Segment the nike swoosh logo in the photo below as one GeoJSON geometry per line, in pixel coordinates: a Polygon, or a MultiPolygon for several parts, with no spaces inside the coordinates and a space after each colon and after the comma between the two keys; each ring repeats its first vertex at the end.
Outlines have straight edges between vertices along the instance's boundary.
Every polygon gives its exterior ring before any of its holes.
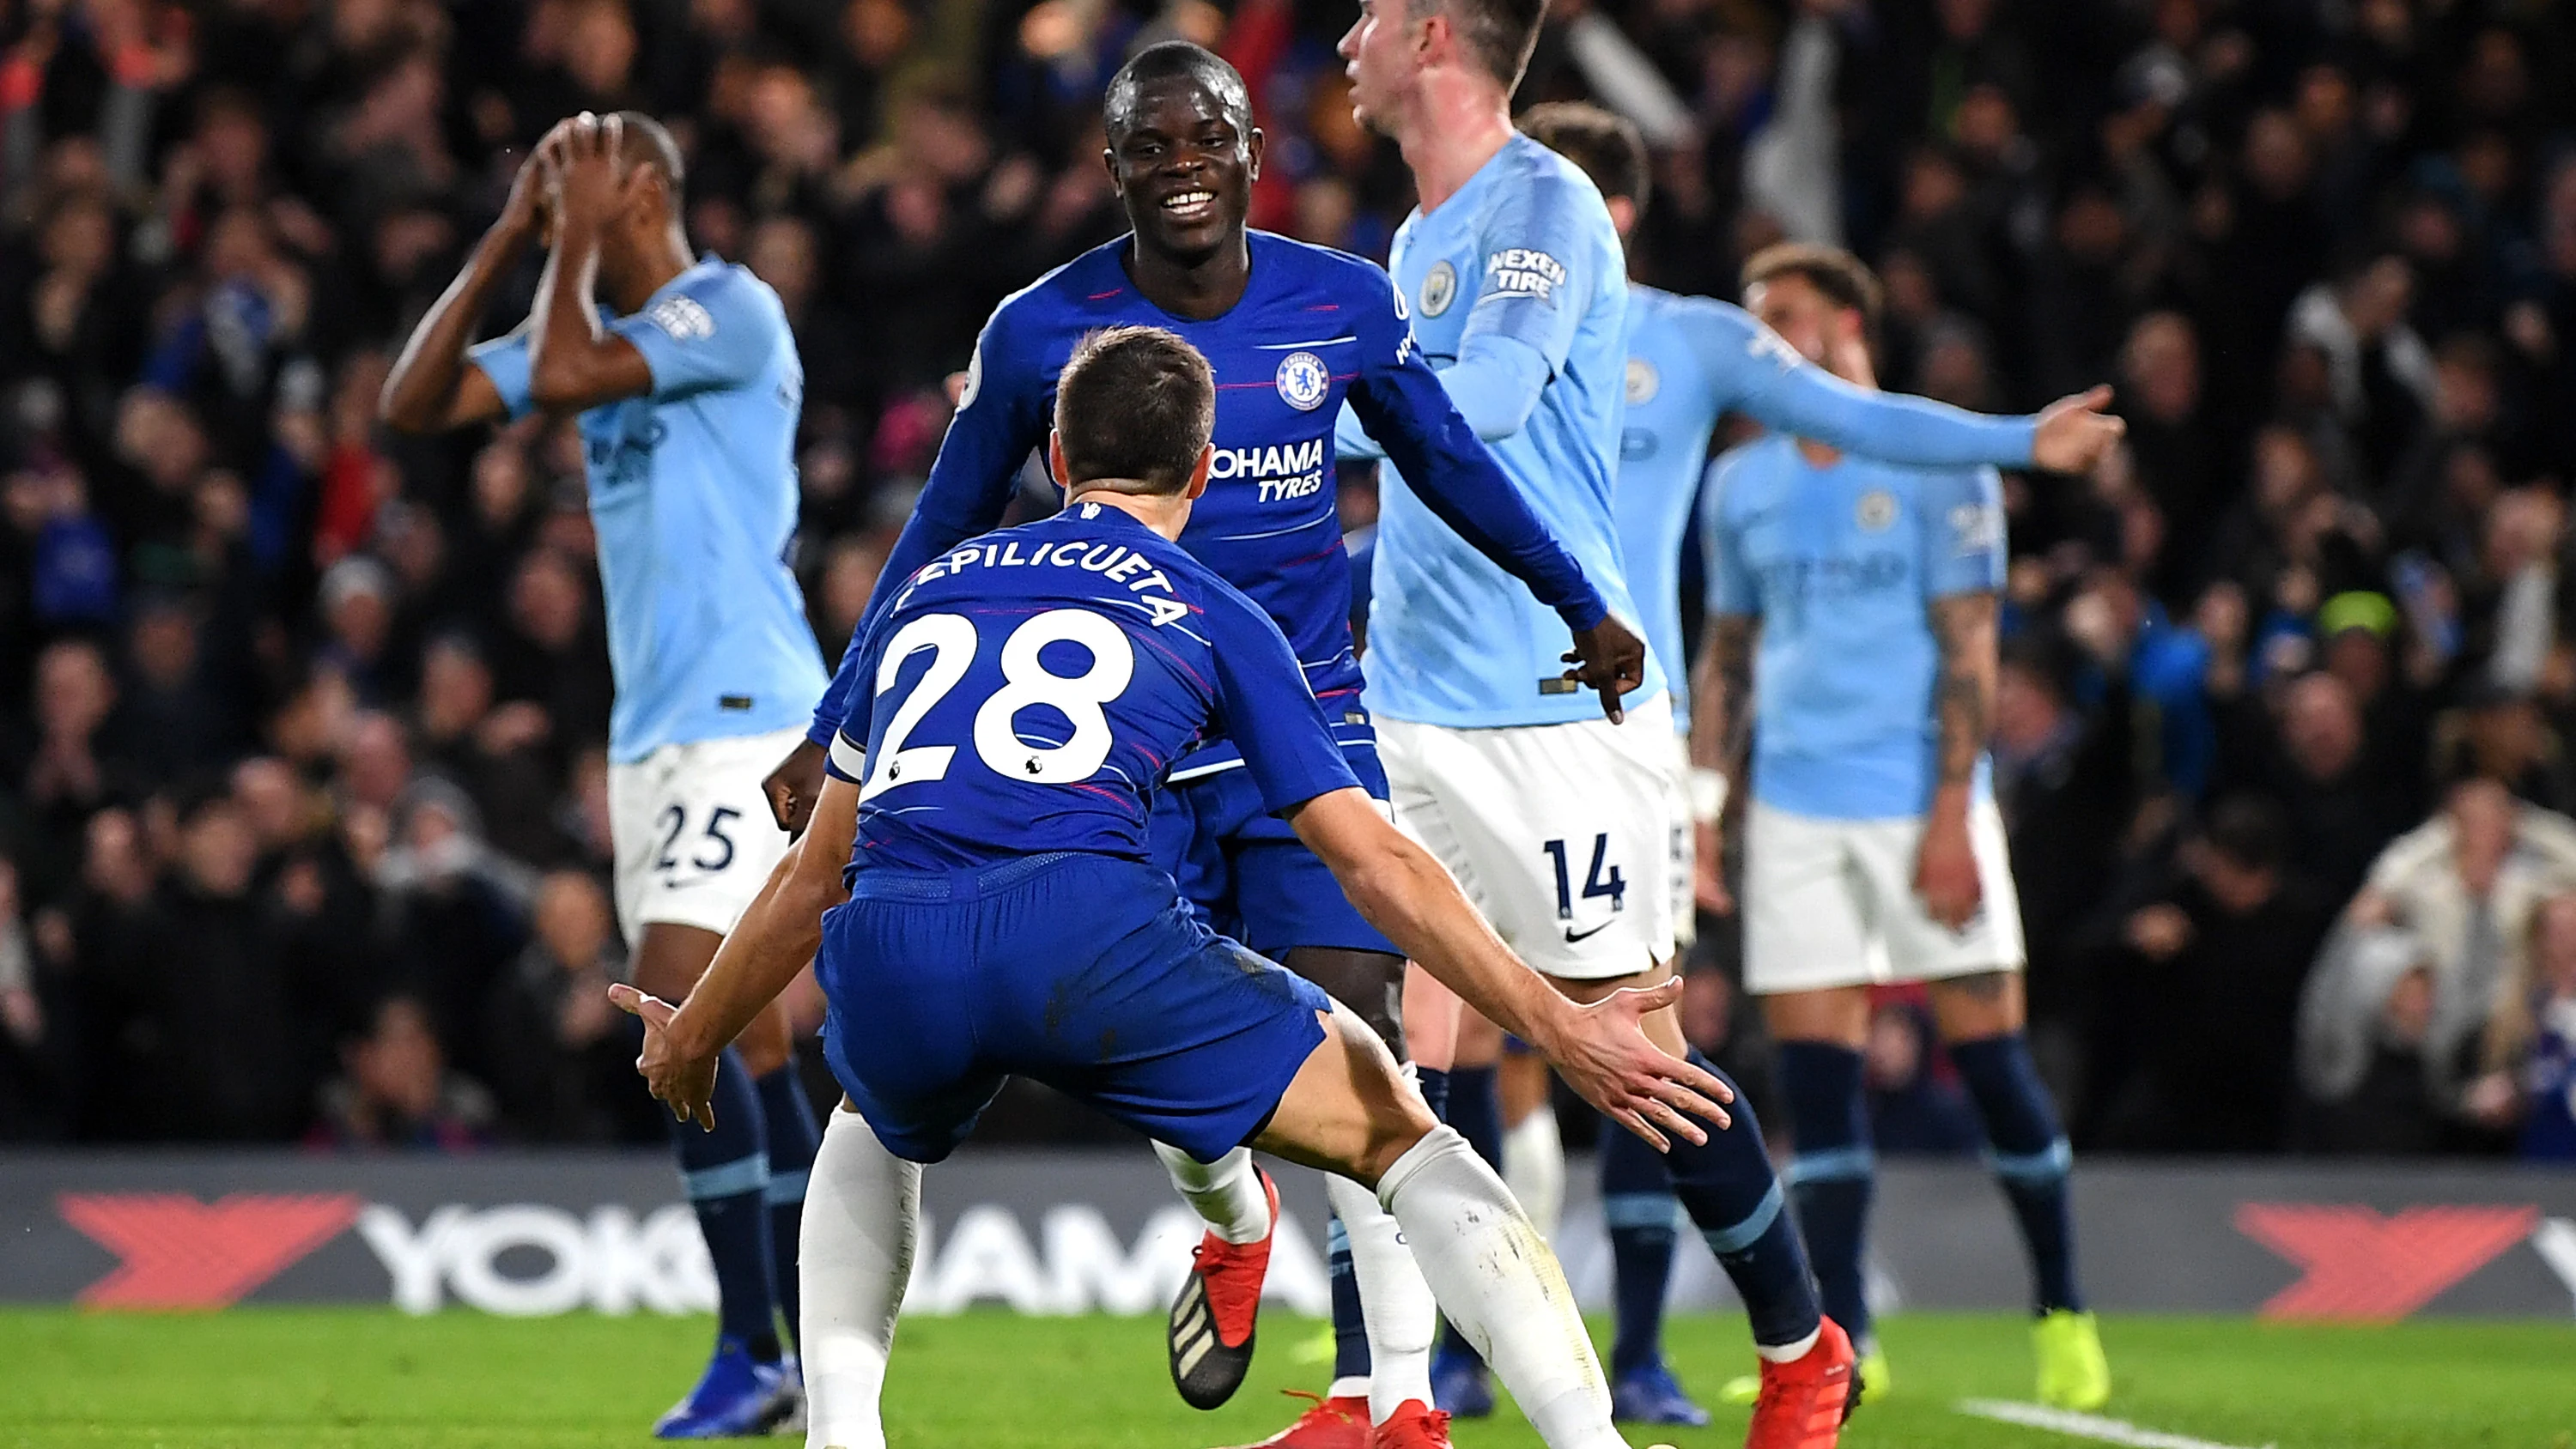
{"type": "Polygon", "coordinates": [[[1567,928],[1564,934],[1564,941],[1569,944],[1578,943],[1606,929],[1612,922],[1606,921],[1594,927],[1579,933],[1567,928]]]}

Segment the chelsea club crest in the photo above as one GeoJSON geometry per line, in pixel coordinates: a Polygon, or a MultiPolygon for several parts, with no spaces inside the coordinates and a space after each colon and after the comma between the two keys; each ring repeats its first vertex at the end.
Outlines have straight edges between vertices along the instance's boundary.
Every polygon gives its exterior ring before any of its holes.
{"type": "Polygon", "coordinates": [[[1446,312],[1454,300],[1457,288],[1456,268],[1445,259],[1434,264],[1425,276],[1420,288],[1420,309],[1426,317],[1437,317],[1446,312]]]}
{"type": "Polygon", "coordinates": [[[1312,411],[1324,401],[1329,392],[1330,374],[1323,361],[1314,353],[1302,350],[1292,353],[1281,362],[1276,374],[1276,387],[1282,399],[1298,411],[1312,411]]]}

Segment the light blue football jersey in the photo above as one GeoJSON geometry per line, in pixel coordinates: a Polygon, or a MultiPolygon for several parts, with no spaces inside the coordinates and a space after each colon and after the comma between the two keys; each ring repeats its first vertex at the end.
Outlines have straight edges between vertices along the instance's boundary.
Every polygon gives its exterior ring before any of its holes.
{"type": "Polygon", "coordinates": [[[1631,591],[1644,612],[1649,644],[1665,666],[1675,697],[1675,724],[1686,731],[1688,661],[1682,655],[1679,561],[1714,430],[1723,414],[1738,411],[1774,429],[1831,443],[1865,457],[1918,466],[2027,465],[2035,426],[2031,417],[1991,418],[1922,399],[1858,388],[1805,361],[1753,316],[1732,303],[1630,286],[1626,402],[1615,510],[1631,591]]]}
{"type": "MultiPolygon", "coordinates": [[[[1538,351],[1550,373],[1536,406],[1518,433],[1487,443],[1505,473],[1622,620],[1643,627],[1626,585],[1611,502],[1621,420],[1627,288],[1621,247],[1597,189],[1570,161],[1517,134],[1434,212],[1410,215],[1394,239],[1389,269],[1411,312],[1417,343],[1436,370],[1446,368],[1480,334],[1500,334],[1538,351]]],[[[1564,621],[1440,520],[1392,466],[1384,469],[1364,672],[1368,707],[1392,718],[1464,728],[1562,723],[1599,717],[1599,704],[1590,691],[1557,691],[1569,635],[1564,621]]],[[[1664,688],[1664,673],[1652,661],[1634,704],[1664,688]]]]}
{"type": "MultiPolygon", "coordinates": [[[[1755,663],[1754,799],[1782,810],[1835,820],[1916,817],[1928,809],[1936,779],[1937,722],[1931,709],[1939,654],[1926,614],[1930,600],[2002,587],[2007,558],[2000,479],[1992,468],[1903,468],[1847,454],[1830,468],[1810,464],[1791,437],[1771,436],[1730,451],[1712,466],[1703,507],[1709,613],[1758,616],[1762,627],[1755,663]]],[[[1977,789],[1985,794],[1987,770],[1981,761],[1977,789]]]]}
{"type": "MultiPolygon", "coordinates": [[[[639,313],[606,324],[638,349],[652,371],[653,393],[592,408],[580,416],[615,690],[608,757],[622,764],[666,746],[800,728],[828,680],[785,554],[796,524],[799,491],[793,451],[803,384],[802,368],[779,299],[751,271],[708,256],[662,286],[639,313]]],[[[489,376],[514,418],[531,410],[529,345],[523,332],[479,345],[468,356],[489,376]]]]}

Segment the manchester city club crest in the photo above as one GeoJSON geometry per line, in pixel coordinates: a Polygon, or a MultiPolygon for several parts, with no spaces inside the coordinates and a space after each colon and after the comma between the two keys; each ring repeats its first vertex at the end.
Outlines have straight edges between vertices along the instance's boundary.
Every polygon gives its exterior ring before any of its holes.
{"type": "Polygon", "coordinates": [[[1660,389],[1660,373],[1647,358],[1632,356],[1627,360],[1625,375],[1625,401],[1630,406],[1639,406],[1653,399],[1660,389]]]}
{"type": "Polygon", "coordinates": [[[1421,312],[1427,317],[1437,317],[1443,314],[1454,301],[1457,288],[1456,270],[1448,260],[1436,262],[1425,276],[1420,291],[1421,312]]]}
{"type": "Polygon", "coordinates": [[[1312,411],[1324,401],[1329,392],[1330,374],[1324,362],[1315,353],[1300,350],[1287,356],[1276,371],[1276,387],[1282,399],[1299,411],[1312,411]]]}
{"type": "Polygon", "coordinates": [[[1871,490],[1860,497],[1855,508],[1855,521],[1862,530],[1873,533],[1886,530],[1896,520],[1897,504],[1893,494],[1885,490],[1871,490]]]}

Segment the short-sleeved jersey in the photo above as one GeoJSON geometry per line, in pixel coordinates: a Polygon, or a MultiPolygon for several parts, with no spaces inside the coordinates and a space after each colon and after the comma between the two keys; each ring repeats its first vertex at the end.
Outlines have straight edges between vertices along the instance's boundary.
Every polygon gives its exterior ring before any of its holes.
{"type": "MultiPolygon", "coordinates": [[[[962,540],[996,526],[1008,504],[1018,469],[1051,427],[1058,376],[1075,347],[1093,330],[1128,323],[1174,331],[1208,359],[1219,385],[1210,480],[1181,540],[1191,554],[1254,600],[1287,636],[1310,685],[1344,739],[1372,739],[1359,700],[1361,679],[1348,624],[1350,577],[1338,519],[1332,432],[1346,399],[1381,445],[1434,479],[1434,505],[1480,548],[1511,563],[1514,593],[1534,610],[1558,609],[1556,632],[1597,621],[1606,607],[1591,581],[1514,491],[1422,360],[1387,274],[1363,259],[1254,231],[1246,293],[1224,316],[1202,322],[1172,315],[1142,296],[1126,274],[1127,237],[1094,249],[1001,303],[980,336],[963,398],[917,507],[882,576],[890,583],[962,540]]],[[[817,714],[818,730],[844,709],[856,676],[846,662],[817,714]]],[[[1187,774],[1225,767],[1236,755],[1221,739],[1180,768],[1187,774]]]]}
{"type": "MultiPolygon", "coordinates": [[[[1759,616],[1762,631],[1755,663],[1754,798],[1788,812],[1840,820],[1915,817],[1929,808],[1936,777],[1937,722],[1932,708],[1939,652],[1926,615],[1931,600],[2001,588],[2007,560],[2000,478],[1991,468],[1905,469],[1846,454],[1831,468],[1810,464],[1790,437],[1774,436],[1731,450],[1713,466],[1703,507],[1711,614],[1759,616]]],[[[1988,788],[1982,762],[1977,790],[1988,788]]]]}
{"type": "Polygon", "coordinates": [[[1615,508],[1632,591],[1643,609],[1649,645],[1666,666],[1676,698],[1676,725],[1687,730],[1687,712],[1679,592],[1679,561],[1715,426],[1724,414],[1737,411],[1780,431],[1825,441],[1868,458],[1918,466],[2021,465],[2029,460],[2033,429],[2029,418],[1989,418],[1919,399],[1855,388],[1804,360],[1748,312],[1730,303],[1631,285],[1625,387],[1626,411],[1615,508]]]}
{"type": "MultiPolygon", "coordinates": [[[[1612,612],[1637,624],[1611,512],[1624,386],[1626,287],[1621,246],[1598,191],[1575,165],[1528,137],[1516,135],[1437,210],[1409,215],[1394,239],[1389,267],[1411,307],[1416,337],[1435,369],[1456,361],[1474,337],[1493,333],[1529,346],[1545,360],[1550,377],[1520,430],[1488,445],[1513,484],[1603,591],[1612,612]]],[[[1393,486],[1382,487],[1366,666],[1369,706],[1391,717],[1455,727],[1550,724],[1593,718],[1600,706],[1588,693],[1561,690],[1565,628],[1424,504],[1421,476],[1398,457],[1393,486]]],[[[1663,687],[1663,671],[1651,660],[1638,699],[1663,687]]]]}
{"type": "MultiPolygon", "coordinates": [[[[799,492],[793,452],[804,374],[776,293],[747,270],[709,257],[656,290],[642,312],[607,323],[641,352],[652,374],[652,393],[588,409],[579,418],[603,589],[614,692],[609,758],[631,763],[664,746],[777,731],[802,724],[827,677],[785,554],[795,527],[799,492]]],[[[531,410],[529,345],[524,332],[477,346],[468,356],[491,380],[514,418],[531,410]]]]}
{"type": "Polygon", "coordinates": [[[1286,640],[1264,610],[1182,549],[1117,507],[1081,502],[1048,519],[970,539],[901,579],[853,646],[861,668],[827,768],[861,787],[853,866],[966,870],[1036,853],[1076,850],[1150,863],[1145,827],[1153,798],[1176,761],[1219,732],[1235,742],[1267,808],[1276,812],[1357,782],[1286,640]]]}

